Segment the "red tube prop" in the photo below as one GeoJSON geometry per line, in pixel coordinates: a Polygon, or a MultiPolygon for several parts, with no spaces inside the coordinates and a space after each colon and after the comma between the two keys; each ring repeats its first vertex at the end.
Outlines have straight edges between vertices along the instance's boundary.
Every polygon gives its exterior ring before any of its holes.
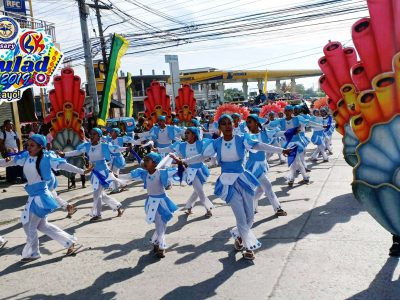
{"type": "Polygon", "coordinates": [[[357,55],[355,49],[352,47],[347,47],[343,49],[347,61],[347,65],[349,69],[355,64],[357,63],[357,55]]]}
{"type": "Polygon", "coordinates": [[[318,60],[318,62],[319,66],[322,71],[329,80],[328,80],[331,87],[333,91],[339,95],[339,92],[338,92],[340,89],[339,83],[337,81],[334,73],[328,62],[327,58],[324,56],[318,60]]]}
{"type": "Polygon", "coordinates": [[[381,70],[378,53],[376,46],[374,35],[372,29],[371,23],[369,18],[362,18],[355,23],[352,27],[352,36],[353,42],[356,48],[361,60],[363,63],[367,77],[368,77],[369,81],[372,81],[373,77],[382,72],[381,70]]]}
{"type": "Polygon", "coordinates": [[[371,83],[367,76],[366,72],[365,71],[364,64],[361,62],[357,62],[356,64],[352,66],[351,71],[351,76],[354,83],[354,84],[359,92],[364,90],[371,89],[371,83]]]}
{"type": "Polygon", "coordinates": [[[393,14],[394,23],[395,41],[396,52],[399,52],[400,50],[400,2],[397,0],[392,0],[393,14]]]}
{"type": "Polygon", "coordinates": [[[329,82],[328,81],[326,75],[322,75],[319,79],[320,86],[321,88],[328,96],[330,98],[335,102],[333,103],[337,103],[341,97],[339,93],[333,89],[329,82]]]}
{"type": "Polygon", "coordinates": [[[392,0],[367,0],[367,2],[370,14],[372,27],[379,56],[380,65],[381,65],[382,72],[388,72],[392,71],[392,58],[396,52],[395,42],[395,38],[393,33],[394,27],[392,0]]]}
{"type": "Polygon", "coordinates": [[[80,101],[81,89],[80,91],[81,80],[79,76],[74,76],[73,83],[73,97],[72,102],[74,111],[75,111],[79,112],[81,107],[80,106],[80,101]]]}
{"type": "Polygon", "coordinates": [[[344,84],[352,83],[350,75],[350,68],[347,64],[347,60],[341,43],[339,42],[330,42],[325,46],[323,50],[329,64],[333,70],[340,89],[344,84]]]}
{"type": "Polygon", "coordinates": [[[73,97],[74,77],[74,73],[72,68],[64,68],[61,73],[62,86],[63,98],[63,103],[61,104],[64,104],[64,102],[72,102],[73,97]]]}

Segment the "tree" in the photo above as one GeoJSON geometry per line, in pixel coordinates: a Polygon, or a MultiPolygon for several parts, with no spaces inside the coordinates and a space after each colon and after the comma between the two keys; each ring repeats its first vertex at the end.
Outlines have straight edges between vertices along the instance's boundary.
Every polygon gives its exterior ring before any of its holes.
{"type": "Polygon", "coordinates": [[[225,101],[235,101],[239,100],[239,99],[244,97],[244,92],[236,88],[229,88],[224,91],[224,95],[225,101]]]}

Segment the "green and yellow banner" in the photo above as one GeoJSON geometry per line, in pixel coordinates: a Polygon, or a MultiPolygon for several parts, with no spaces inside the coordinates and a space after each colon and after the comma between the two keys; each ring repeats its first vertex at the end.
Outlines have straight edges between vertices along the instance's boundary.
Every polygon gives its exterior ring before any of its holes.
{"type": "Polygon", "coordinates": [[[112,42],[111,52],[110,53],[107,72],[103,91],[102,104],[100,113],[97,122],[99,126],[106,126],[106,118],[107,120],[111,101],[111,97],[117,86],[118,80],[118,72],[120,65],[122,56],[126,53],[129,43],[126,39],[121,36],[117,34],[114,34],[112,42]]]}
{"type": "Polygon", "coordinates": [[[126,91],[126,117],[132,117],[133,113],[133,101],[131,83],[132,85],[132,77],[131,73],[128,72],[127,74],[126,91]]]}

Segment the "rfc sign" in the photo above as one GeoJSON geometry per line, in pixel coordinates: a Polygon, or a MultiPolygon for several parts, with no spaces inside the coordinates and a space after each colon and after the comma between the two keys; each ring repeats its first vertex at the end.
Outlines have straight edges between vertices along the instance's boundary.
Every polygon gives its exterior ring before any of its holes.
{"type": "Polygon", "coordinates": [[[3,0],[4,4],[4,10],[7,12],[26,15],[26,11],[25,0],[3,0]]]}

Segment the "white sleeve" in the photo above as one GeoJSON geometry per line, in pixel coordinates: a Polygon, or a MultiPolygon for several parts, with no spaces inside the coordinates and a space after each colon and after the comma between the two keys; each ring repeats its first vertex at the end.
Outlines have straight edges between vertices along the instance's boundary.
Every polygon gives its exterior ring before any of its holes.
{"type": "Polygon", "coordinates": [[[55,161],[54,162],[53,161],[52,160],[51,165],[53,169],[53,164],[54,163],[54,168],[56,169],[63,170],[68,172],[82,175],[84,174],[84,170],[66,162],[61,163],[61,164],[55,161]]]}
{"type": "Polygon", "coordinates": [[[4,167],[4,168],[6,167],[13,166],[17,165],[14,160],[15,159],[12,159],[9,161],[7,163],[5,159],[0,159],[0,167],[4,167]]]}
{"type": "Polygon", "coordinates": [[[283,149],[284,148],[274,146],[260,142],[255,145],[252,148],[245,140],[245,147],[248,148],[248,147],[253,150],[261,151],[269,153],[278,153],[278,154],[282,153],[283,149]]]}
{"type": "Polygon", "coordinates": [[[86,152],[85,149],[80,149],[82,150],[75,150],[63,153],[65,154],[65,157],[71,157],[78,156],[85,153],[86,152]]]}

